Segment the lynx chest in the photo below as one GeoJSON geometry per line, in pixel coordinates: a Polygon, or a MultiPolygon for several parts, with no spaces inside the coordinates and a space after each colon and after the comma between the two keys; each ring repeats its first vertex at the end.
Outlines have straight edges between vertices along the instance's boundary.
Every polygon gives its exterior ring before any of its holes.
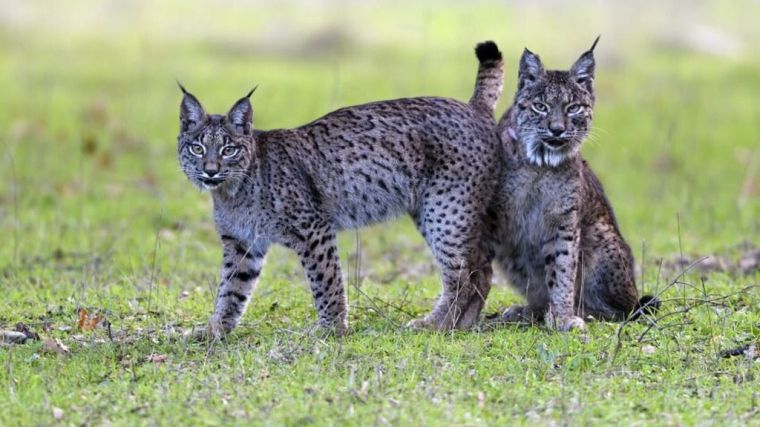
{"type": "Polygon", "coordinates": [[[570,170],[564,169],[554,169],[525,166],[511,171],[507,174],[505,185],[505,196],[509,212],[505,213],[509,231],[517,240],[523,243],[519,245],[537,246],[555,231],[553,229],[560,216],[576,203],[577,197],[574,196],[577,191],[577,175],[570,170]]]}
{"type": "Polygon", "coordinates": [[[222,197],[214,197],[214,218],[216,227],[220,234],[225,234],[230,235],[241,241],[249,242],[253,242],[261,233],[260,227],[266,223],[259,218],[259,214],[260,210],[257,205],[256,201],[245,197],[234,197],[230,198],[222,197]]]}

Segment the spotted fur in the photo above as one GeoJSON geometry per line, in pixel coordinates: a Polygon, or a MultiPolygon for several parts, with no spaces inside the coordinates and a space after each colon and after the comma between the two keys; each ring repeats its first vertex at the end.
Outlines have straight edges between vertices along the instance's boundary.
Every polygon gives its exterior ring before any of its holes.
{"type": "Polygon", "coordinates": [[[248,303],[270,244],[281,244],[297,252],[310,285],[320,325],[343,333],[347,329],[348,304],[336,247],[336,232],[383,221],[407,212],[411,216],[430,247],[442,274],[443,290],[433,312],[411,326],[439,329],[468,328],[476,321],[490,286],[490,257],[483,245],[483,225],[486,208],[495,193],[502,158],[492,113],[494,94],[501,90],[501,56],[497,49],[488,49],[481,59],[475,94],[469,105],[446,98],[429,97],[391,100],[340,109],[299,128],[265,131],[253,130],[253,110],[248,95],[236,103],[227,115],[208,115],[195,97],[183,90],[178,147],[180,165],[192,183],[211,192],[214,205],[214,218],[224,251],[220,285],[209,329],[213,336],[223,336],[236,326],[248,303]]]}
{"type": "Polygon", "coordinates": [[[496,260],[511,282],[527,299],[527,305],[510,307],[503,315],[501,321],[544,320],[552,327],[562,330],[585,326],[582,317],[591,316],[598,319],[622,320],[637,308],[637,292],[634,275],[634,260],[630,249],[620,233],[615,217],[599,180],[579,154],[580,146],[587,135],[593,118],[594,94],[593,84],[595,65],[592,45],[568,71],[545,71],[539,57],[526,49],[521,58],[518,79],[518,88],[513,104],[498,123],[498,131],[507,151],[505,174],[500,192],[499,210],[497,215],[496,260]]]}

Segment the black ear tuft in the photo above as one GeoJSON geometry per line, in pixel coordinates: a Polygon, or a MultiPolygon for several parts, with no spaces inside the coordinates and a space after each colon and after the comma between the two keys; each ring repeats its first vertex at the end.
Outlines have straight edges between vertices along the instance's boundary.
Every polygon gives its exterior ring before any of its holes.
{"type": "Polygon", "coordinates": [[[187,95],[188,93],[188,92],[178,79],[176,82],[178,86],[182,92],[183,94],[187,95]]]}
{"type": "Polygon", "coordinates": [[[489,61],[497,62],[502,60],[502,54],[499,49],[495,42],[489,40],[484,42],[478,43],[475,49],[476,56],[481,64],[489,61]]]}
{"type": "Polygon", "coordinates": [[[539,56],[533,53],[529,49],[525,48],[520,60],[518,76],[518,91],[530,86],[531,86],[544,77],[544,68],[539,56]]]}
{"type": "Polygon", "coordinates": [[[206,113],[202,106],[195,96],[189,92],[177,81],[179,87],[183,93],[183,98],[180,107],[180,131],[185,132],[196,127],[206,121],[206,113]]]}
{"type": "Polygon", "coordinates": [[[255,85],[249,92],[245,97],[246,98],[250,98],[254,92],[255,92],[258,87],[258,85],[255,85]]]}
{"type": "Polygon", "coordinates": [[[590,93],[593,93],[593,83],[595,76],[595,60],[593,52],[601,36],[598,36],[588,51],[584,52],[571,68],[570,74],[574,81],[590,93]]]}
{"type": "Polygon", "coordinates": [[[594,42],[589,50],[591,52],[593,52],[596,46],[600,39],[601,35],[598,35],[594,42]]]}
{"type": "Polygon", "coordinates": [[[252,130],[252,121],[253,109],[249,98],[255,90],[256,86],[248,94],[236,102],[227,114],[226,119],[228,125],[234,132],[245,135],[251,134],[252,130]]]}

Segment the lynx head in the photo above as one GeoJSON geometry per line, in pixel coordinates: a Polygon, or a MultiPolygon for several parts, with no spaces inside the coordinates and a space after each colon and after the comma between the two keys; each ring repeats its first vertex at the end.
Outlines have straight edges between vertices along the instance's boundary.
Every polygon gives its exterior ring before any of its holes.
{"type": "Polygon", "coordinates": [[[183,95],[180,107],[180,131],[178,137],[178,155],[181,168],[191,182],[202,189],[215,190],[230,182],[240,182],[246,175],[252,160],[253,152],[252,121],[252,107],[249,99],[255,88],[234,104],[226,115],[208,115],[195,96],[188,92],[180,85],[183,95]]]}
{"type": "Polygon", "coordinates": [[[518,87],[512,111],[510,134],[522,144],[529,160],[540,166],[546,165],[554,167],[576,154],[589,131],[593,115],[594,95],[593,85],[595,65],[593,50],[599,40],[598,36],[591,48],[581,55],[569,71],[545,71],[539,56],[525,49],[520,61],[518,80],[518,87]]]}

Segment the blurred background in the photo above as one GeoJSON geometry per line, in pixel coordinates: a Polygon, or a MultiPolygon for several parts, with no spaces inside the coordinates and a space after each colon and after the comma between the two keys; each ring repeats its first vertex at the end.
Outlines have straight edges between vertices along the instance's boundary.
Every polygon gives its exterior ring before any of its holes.
{"type": "MultiPolygon", "coordinates": [[[[498,43],[506,59],[505,92],[496,115],[503,113],[514,92],[519,55],[525,46],[540,55],[548,68],[567,68],[601,34],[597,55],[597,102],[593,136],[582,151],[604,183],[624,233],[642,266],[682,254],[688,258],[721,252],[730,259],[758,243],[760,228],[760,34],[758,1],[254,1],[83,1],[3,0],[0,5],[0,257],[1,279],[15,293],[31,287],[38,290],[23,297],[32,312],[44,310],[44,300],[57,292],[75,300],[102,299],[101,306],[119,305],[100,293],[103,288],[140,296],[156,281],[171,295],[198,288],[203,297],[197,313],[208,311],[220,255],[213,229],[210,198],[191,187],[178,168],[175,151],[180,95],[175,78],[196,94],[209,112],[224,112],[254,85],[260,85],[253,98],[255,128],[264,129],[299,126],[341,106],[391,98],[432,95],[469,99],[477,65],[472,49],[477,42],[491,38],[498,43]]],[[[435,270],[421,239],[406,218],[394,223],[342,235],[341,254],[348,269],[383,285],[399,279],[426,282],[432,296],[438,291],[435,270]]],[[[294,256],[279,248],[272,253],[262,287],[277,279],[304,284],[294,256]]],[[[658,287],[657,269],[643,269],[642,287],[658,287]]]]}

